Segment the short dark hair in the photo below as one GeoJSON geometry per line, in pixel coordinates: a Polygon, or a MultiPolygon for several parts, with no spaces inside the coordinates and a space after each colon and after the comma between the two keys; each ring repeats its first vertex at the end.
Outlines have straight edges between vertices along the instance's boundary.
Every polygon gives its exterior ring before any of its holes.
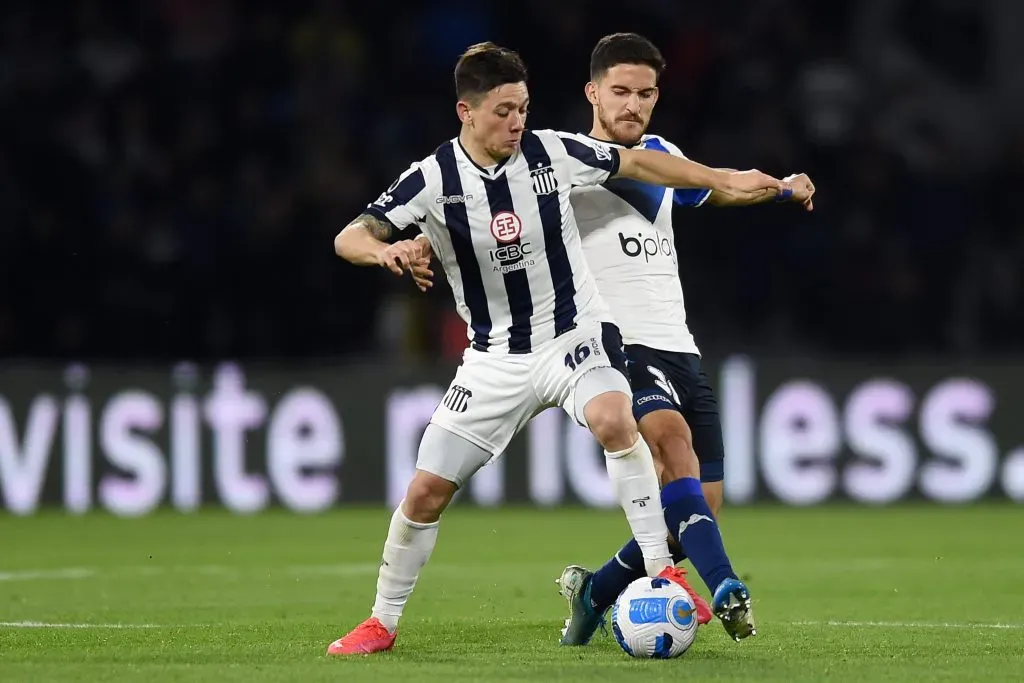
{"type": "Polygon", "coordinates": [[[656,76],[660,78],[666,66],[666,62],[658,49],[650,40],[636,33],[616,33],[605,36],[599,40],[592,52],[590,64],[590,74],[591,80],[597,80],[613,67],[620,64],[639,64],[649,66],[655,70],[656,76]]]}
{"type": "Polygon", "coordinates": [[[516,51],[496,45],[492,42],[482,42],[470,46],[460,57],[455,67],[454,76],[457,99],[475,100],[497,87],[511,83],[526,82],[527,72],[524,62],[516,51]]]}

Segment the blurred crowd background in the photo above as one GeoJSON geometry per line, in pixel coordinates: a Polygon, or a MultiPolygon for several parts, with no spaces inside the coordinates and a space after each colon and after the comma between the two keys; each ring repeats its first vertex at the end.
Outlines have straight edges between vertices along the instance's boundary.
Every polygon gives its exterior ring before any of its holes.
{"type": "Polygon", "coordinates": [[[531,71],[531,127],[587,131],[591,114],[583,95],[592,45],[605,33],[633,29],[657,42],[669,63],[651,130],[674,140],[690,157],[712,165],[810,174],[819,190],[812,215],[791,206],[680,210],[677,240],[691,326],[708,354],[742,351],[898,357],[910,352],[965,357],[1024,350],[1024,219],[1017,195],[1024,183],[1024,4],[1012,0],[724,0],[632,0],[628,4],[553,0],[401,3],[191,0],[40,2],[8,0],[0,12],[0,357],[162,359],[319,357],[428,359],[457,356],[466,339],[445,286],[424,297],[406,280],[345,264],[333,254],[332,237],[403,170],[457,132],[451,74],[456,56],[468,45],[487,38],[521,51],[531,71]]]}

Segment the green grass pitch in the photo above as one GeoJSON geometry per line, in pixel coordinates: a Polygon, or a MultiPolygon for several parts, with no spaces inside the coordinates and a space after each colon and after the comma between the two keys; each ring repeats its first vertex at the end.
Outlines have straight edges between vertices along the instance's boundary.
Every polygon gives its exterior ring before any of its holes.
{"type": "Polygon", "coordinates": [[[553,582],[565,563],[600,564],[626,539],[626,524],[619,511],[452,508],[442,523],[438,545],[407,608],[395,650],[387,655],[340,660],[324,657],[326,645],[365,617],[372,602],[377,565],[390,514],[386,509],[346,509],[310,518],[277,512],[243,518],[212,511],[187,516],[166,512],[133,521],[98,514],[77,518],[50,513],[31,518],[0,518],[0,682],[195,681],[259,683],[265,681],[545,681],[782,681],[1024,681],[1024,509],[1009,505],[954,508],[927,507],[786,509],[774,506],[725,509],[722,528],[735,565],[752,589],[759,636],[739,643],[730,642],[717,622],[702,628],[692,649],[681,658],[667,661],[632,661],[609,637],[599,637],[587,648],[560,648],[557,641],[566,610],[553,582]]]}

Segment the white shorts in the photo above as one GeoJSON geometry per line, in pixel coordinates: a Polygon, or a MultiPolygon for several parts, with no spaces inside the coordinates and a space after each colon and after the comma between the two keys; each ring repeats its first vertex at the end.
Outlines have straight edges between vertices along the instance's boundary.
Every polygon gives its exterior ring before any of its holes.
{"type": "Polygon", "coordinates": [[[586,426],[583,416],[584,405],[576,405],[576,389],[582,377],[596,368],[613,368],[619,372],[603,391],[620,390],[629,395],[625,358],[620,333],[613,323],[586,323],[537,347],[529,354],[499,354],[467,349],[453,381],[431,418],[431,422],[463,438],[496,456],[503,452],[511,440],[536,414],[549,407],[560,406],[582,426],[586,426]]]}

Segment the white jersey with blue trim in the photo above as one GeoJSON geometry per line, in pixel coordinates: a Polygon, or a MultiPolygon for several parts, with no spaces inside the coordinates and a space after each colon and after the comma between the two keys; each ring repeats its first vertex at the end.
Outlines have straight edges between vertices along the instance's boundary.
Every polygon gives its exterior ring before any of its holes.
{"type": "Polygon", "coordinates": [[[453,291],[459,315],[466,321],[471,347],[484,352],[523,354],[585,322],[611,322],[611,316],[585,260],[569,197],[573,187],[601,184],[618,171],[619,153],[614,147],[574,134],[545,130],[526,130],[517,153],[492,168],[477,166],[456,138],[441,145],[433,154],[414,164],[364,211],[401,230],[418,223],[441,263],[453,291]]]}
{"type": "MultiPolygon", "coordinates": [[[[577,187],[571,192],[571,202],[581,234],[585,256],[603,297],[610,308],[626,344],[639,344],[661,350],[699,354],[699,350],[688,326],[674,240],[672,217],[673,204],[696,207],[702,205],[712,193],[710,189],[675,190],[622,178],[614,178],[599,186],[577,187]]],[[[659,136],[645,135],[635,147],[665,152],[685,158],[679,148],[659,136]]]]}

